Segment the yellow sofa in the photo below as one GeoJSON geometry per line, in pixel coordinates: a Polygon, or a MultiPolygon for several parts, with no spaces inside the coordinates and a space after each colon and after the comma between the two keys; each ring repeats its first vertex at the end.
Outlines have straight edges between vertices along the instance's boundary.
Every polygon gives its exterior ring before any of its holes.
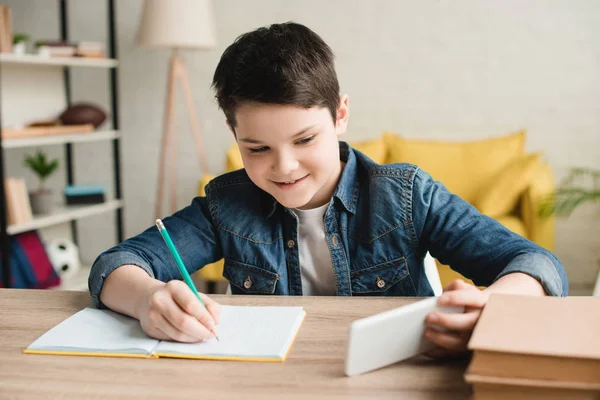
{"type": "MultiPolygon", "coordinates": [[[[481,212],[495,219],[512,231],[550,250],[554,249],[554,217],[541,218],[537,211],[539,201],[554,190],[554,179],[549,165],[541,160],[540,154],[529,154],[524,152],[525,132],[521,131],[504,136],[482,140],[465,142],[406,139],[396,134],[387,132],[375,139],[348,143],[354,148],[361,151],[380,164],[403,162],[415,164],[446,185],[448,189],[473,205],[481,212]]],[[[210,282],[222,281],[223,260],[206,266],[198,272],[200,278],[210,282]]],[[[243,168],[240,152],[235,144],[228,151],[226,157],[226,172],[243,168]]],[[[457,277],[471,282],[448,267],[438,263],[438,269],[443,287],[457,277]]],[[[204,187],[213,177],[204,175],[199,185],[198,195],[204,195],[204,187]]]]}

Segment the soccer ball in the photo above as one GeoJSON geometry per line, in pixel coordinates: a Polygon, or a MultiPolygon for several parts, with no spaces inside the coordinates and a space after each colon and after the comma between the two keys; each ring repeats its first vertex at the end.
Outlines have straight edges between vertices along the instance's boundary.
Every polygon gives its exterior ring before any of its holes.
{"type": "Polygon", "coordinates": [[[67,239],[56,239],[49,241],[46,245],[46,251],[54,269],[60,278],[68,278],[76,274],[81,269],[81,263],[79,257],[79,252],[77,246],[71,241],[67,239]]]}

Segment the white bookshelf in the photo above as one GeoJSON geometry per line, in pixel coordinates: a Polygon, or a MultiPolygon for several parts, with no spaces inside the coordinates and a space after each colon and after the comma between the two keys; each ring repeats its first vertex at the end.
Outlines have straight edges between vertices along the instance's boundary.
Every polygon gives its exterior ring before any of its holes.
{"type": "Polygon", "coordinates": [[[2,144],[5,149],[31,147],[46,145],[58,145],[70,143],[80,143],[110,140],[115,139],[120,137],[119,132],[114,130],[108,130],[104,131],[80,133],[64,135],[58,135],[34,137],[18,139],[6,139],[2,141],[2,144]]]}
{"type": "Polygon", "coordinates": [[[25,54],[21,55],[9,53],[0,54],[0,63],[7,64],[25,64],[57,66],[89,67],[106,68],[113,68],[118,65],[118,61],[114,59],[88,58],[76,57],[46,57],[33,54],[25,54]]]}
{"type": "Polygon", "coordinates": [[[26,223],[15,225],[8,225],[7,230],[8,234],[13,235],[20,233],[52,226],[107,212],[121,208],[124,203],[120,200],[111,200],[100,204],[86,205],[72,205],[56,206],[52,213],[45,215],[37,215],[30,221],[26,223]]]}

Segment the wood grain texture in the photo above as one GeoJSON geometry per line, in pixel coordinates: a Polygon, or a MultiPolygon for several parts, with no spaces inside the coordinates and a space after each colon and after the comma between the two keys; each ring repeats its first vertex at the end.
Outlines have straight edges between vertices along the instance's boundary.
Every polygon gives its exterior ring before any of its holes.
{"type": "Polygon", "coordinates": [[[344,362],[349,324],[354,320],[416,301],[408,298],[237,296],[212,296],[223,305],[302,305],[308,313],[285,363],[265,363],[168,359],[139,359],[38,355],[25,355],[21,351],[47,330],[84,307],[92,305],[88,292],[0,289],[0,398],[21,399],[54,398],[193,399],[197,400],[227,398],[252,399],[283,399],[288,400],[304,398],[351,399],[365,398],[450,399],[464,399],[469,397],[470,389],[463,379],[467,361],[438,362],[420,358],[401,363],[363,375],[349,378],[344,375],[344,362]]]}

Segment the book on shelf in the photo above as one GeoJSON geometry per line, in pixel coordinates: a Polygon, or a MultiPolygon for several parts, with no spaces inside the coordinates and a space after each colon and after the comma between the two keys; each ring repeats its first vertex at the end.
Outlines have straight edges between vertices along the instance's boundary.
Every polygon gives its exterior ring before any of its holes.
{"type": "Polygon", "coordinates": [[[549,393],[567,393],[567,398],[600,398],[600,297],[541,297],[493,294],[486,305],[469,342],[469,347],[474,353],[465,375],[465,380],[473,385],[476,399],[488,399],[503,398],[513,392],[526,392],[528,397],[519,398],[555,398],[543,397],[549,393]]]}
{"type": "MultiPolygon", "coordinates": [[[[11,279],[10,287],[15,288],[20,288],[43,289],[55,287],[59,285],[61,281],[48,256],[47,252],[38,232],[36,231],[30,231],[11,236],[9,239],[10,243],[10,257],[11,279]]],[[[0,276],[0,287],[6,287],[4,283],[0,276]]],[[[0,267],[2,262],[0,258],[0,267]]]]}
{"type": "Polygon", "coordinates": [[[26,186],[24,179],[8,177],[4,181],[6,204],[7,225],[13,225],[22,224],[31,221],[33,217],[26,186]]]}
{"type": "Polygon", "coordinates": [[[77,50],[76,55],[80,57],[89,58],[106,58],[106,54],[105,47],[104,43],[100,42],[85,41],[77,42],[77,50]]]}
{"type": "Polygon", "coordinates": [[[12,20],[12,12],[10,8],[4,5],[0,5],[0,53],[11,53],[13,49],[12,48],[13,43],[12,20]]]}
{"type": "Polygon", "coordinates": [[[94,132],[94,124],[82,124],[80,125],[67,125],[45,126],[26,127],[21,129],[15,129],[3,128],[1,132],[2,139],[15,139],[39,137],[58,135],[76,134],[83,133],[94,132]]]}

